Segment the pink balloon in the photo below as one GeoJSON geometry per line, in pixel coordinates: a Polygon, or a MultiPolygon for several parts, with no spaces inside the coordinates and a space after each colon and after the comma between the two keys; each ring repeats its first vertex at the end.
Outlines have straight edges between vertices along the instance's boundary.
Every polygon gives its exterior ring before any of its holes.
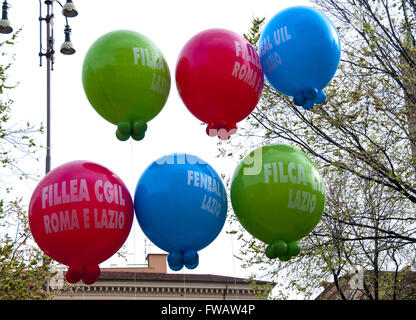
{"type": "Polygon", "coordinates": [[[101,273],[98,265],[109,258],[119,250],[126,240],[130,232],[134,214],[134,209],[132,199],[128,190],[119,177],[101,165],[86,161],[73,161],[58,167],[50,172],[43,178],[34,191],[29,205],[29,222],[31,231],[35,240],[41,249],[50,257],[58,262],[70,266],[65,278],[70,282],[74,283],[80,280],[87,284],[93,284],[101,273]]]}
{"type": "Polygon", "coordinates": [[[179,55],[175,74],[177,87],[181,98],[188,110],[197,118],[207,124],[206,133],[211,136],[218,136],[221,140],[226,140],[237,131],[237,123],[247,117],[256,106],[261,96],[264,82],[264,76],[260,59],[254,47],[242,36],[232,31],[221,29],[208,29],[197,34],[186,43],[179,55]]]}

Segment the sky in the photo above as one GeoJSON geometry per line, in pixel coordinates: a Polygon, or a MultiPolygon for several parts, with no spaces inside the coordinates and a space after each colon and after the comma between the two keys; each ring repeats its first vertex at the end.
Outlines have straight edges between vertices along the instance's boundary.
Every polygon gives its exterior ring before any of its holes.
{"type": "MultiPolygon", "coordinates": [[[[191,37],[201,31],[212,28],[223,28],[242,34],[248,32],[253,17],[266,17],[266,22],[284,8],[297,5],[310,5],[309,1],[258,0],[254,1],[240,0],[175,0],[143,1],[73,0],[80,15],[68,20],[72,30],[71,39],[77,52],[73,56],[65,56],[59,53],[59,49],[64,40],[65,19],[61,14],[60,4],[54,3],[55,64],[52,73],[51,98],[51,169],[73,160],[88,160],[105,166],[121,178],[133,196],[138,179],[148,165],[153,161],[164,155],[175,152],[185,152],[198,156],[207,162],[220,174],[231,176],[238,162],[235,158],[216,158],[218,138],[206,136],[205,128],[186,108],[179,97],[174,78],[176,61],[181,49],[191,37]],[[92,43],[103,34],[118,29],[134,30],[151,39],[163,53],[170,69],[171,85],[169,97],[165,106],[157,117],[149,122],[145,139],[139,142],[130,139],[124,143],[115,138],[116,127],[102,118],[90,105],[84,93],[81,78],[82,63],[86,53],[92,43]]],[[[46,61],[39,67],[39,2],[35,0],[10,0],[9,19],[14,29],[23,28],[12,50],[15,55],[15,62],[10,72],[10,80],[19,82],[18,87],[9,93],[14,100],[12,122],[30,122],[35,125],[46,124],[46,61]]],[[[249,276],[248,271],[241,268],[240,262],[232,256],[238,253],[239,243],[233,236],[226,233],[230,228],[227,221],[220,235],[206,248],[199,252],[199,266],[193,270],[179,271],[189,273],[212,274],[240,277],[249,276]]],[[[126,242],[127,262],[114,257],[103,263],[100,267],[119,266],[131,266],[145,263],[145,253],[164,253],[158,248],[149,244],[135,219],[132,230],[126,242]]],[[[37,182],[27,181],[18,186],[21,194],[28,202],[37,182]]],[[[41,153],[35,169],[43,176],[45,164],[45,153],[41,153]]],[[[40,143],[46,145],[46,134],[36,139],[40,143]]],[[[47,30],[43,24],[43,44],[46,48],[45,34],[47,30]]],[[[47,6],[43,5],[43,16],[47,6]]]]}

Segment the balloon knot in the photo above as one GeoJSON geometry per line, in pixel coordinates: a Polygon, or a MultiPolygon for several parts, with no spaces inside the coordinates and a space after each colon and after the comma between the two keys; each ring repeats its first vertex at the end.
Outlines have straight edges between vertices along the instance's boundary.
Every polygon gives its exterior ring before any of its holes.
{"type": "Polygon", "coordinates": [[[322,91],[324,90],[318,90],[315,88],[308,88],[299,92],[294,96],[293,100],[294,104],[298,106],[302,106],[304,110],[309,110],[313,108],[315,104],[321,104],[325,102],[326,100],[326,94],[322,91]]]}
{"type": "Polygon", "coordinates": [[[198,266],[199,262],[199,257],[197,251],[193,250],[187,250],[184,252],[172,252],[168,255],[167,259],[169,266],[173,271],[177,271],[181,270],[184,266],[189,269],[194,269],[198,266]]]}
{"type": "Polygon", "coordinates": [[[68,270],[65,275],[66,279],[69,283],[76,283],[82,280],[85,284],[90,285],[94,283],[101,273],[101,271],[98,265],[90,265],[86,266],[76,265],[70,265],[68,270]]]}
{"type": "Polygon", "coordinates": [[[276,240],[267,246],[266,249],[265,253],[268,258],[271,259],[279,258],[279,260],[283,261],[287,261],[291,259],[292,257],[297,256],[300,252],[300,248],[299,244],[295,241],[291,241],[287,242],[283,240],[276,240]]]}
{"type": "Polygon", "coordinates": [[[116,136],[120,141],[127,141],[131,136],[134,140],[139,141],[143,139],[145,135],[145,133],[147,129],[147,123],[141,120],[137,120],[132,123],[125,121],[121,122],[117,125],[116,136]]]}
{"type": "Polygon", "coordinates": [[[207,125],[206,131],[207,135],[213,137],[218,136],[218,138],[222,140],[226,140],[230,138],[231,136],[232,135],[236,133],[237,129],[237,127],[235,123],[220,122],[216,123],[211,123],[207,125]]]}

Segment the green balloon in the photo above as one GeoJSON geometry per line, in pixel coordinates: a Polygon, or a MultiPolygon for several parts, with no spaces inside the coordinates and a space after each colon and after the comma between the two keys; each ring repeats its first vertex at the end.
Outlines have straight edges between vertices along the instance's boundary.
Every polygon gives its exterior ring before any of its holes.
{"type": "Polygon", "coordinates": [[[91,105],[104,119],[118,126],[116,133],[117,138],[123,141],[127,140],[130,136],[136,140],[141,140],[144,136],[147,127],[146,123],[153,119],[163,108],[168,98],[171,82],[169,67],[162,53],[151,40],[137,32],[126,30],[118,30],[103,35],[91,45],[84,59],[82,70],[82,80],[85,93],[91,105]]]}
{"type": "Polygon", "coordinates": [[[279,257],[283,262],[300,253],[300,248],[296,241],[306,236],[319,222],[323,212],[325,203],[325,183],[315,163],[304,153],[296,148],[282,144],[272,144],[257,149],[244,158],[235,170],[231,185],[231,198],[232,206],[237,217],[244,228],[256,238],[268,244],[267,256],[279,257]],[[275,247],[282,247],[281,240],[287,245],[285,252],[275,249],[275,247]]]}

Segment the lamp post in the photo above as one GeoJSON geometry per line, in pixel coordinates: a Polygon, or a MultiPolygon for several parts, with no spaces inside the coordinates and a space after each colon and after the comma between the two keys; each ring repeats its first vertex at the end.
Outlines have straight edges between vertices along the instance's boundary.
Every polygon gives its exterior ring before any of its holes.
{"type": "Polygon", "coordinates": [[[51,120],[51,71],[53,70],[54,58],[54,45],[53,22],[54,17],[53,10],[53,6],[54,2],[58,3],[62,8],[62,13],[65,17],[66,21],[65,32],[65,41],[61,47],[60,53],[67,55],[70,55],[75,53],[70,37],[71,30],[68,23],[68,17],[75,17],[78,13],[71,0],[67,0],[66,4],[62,5],[58,0],[45,0],[44,3],[47,8],[46,16],[42,18],[42,0],[39,0],[39,8],[40,16],[39,14],[40,30],[40,49],[39,53],[40,61],[40,66],[42,66],[42,58],[46,56],[47,82],[46,80],[47,93],[46,97],[47,107],[47,122],[46,129],[47,133],[46,158],[45,175],[50,171],[51,155],[51,120]],[[46,22],[46,51],[43,51],[42,42],[42,22],[46,22]]]}

